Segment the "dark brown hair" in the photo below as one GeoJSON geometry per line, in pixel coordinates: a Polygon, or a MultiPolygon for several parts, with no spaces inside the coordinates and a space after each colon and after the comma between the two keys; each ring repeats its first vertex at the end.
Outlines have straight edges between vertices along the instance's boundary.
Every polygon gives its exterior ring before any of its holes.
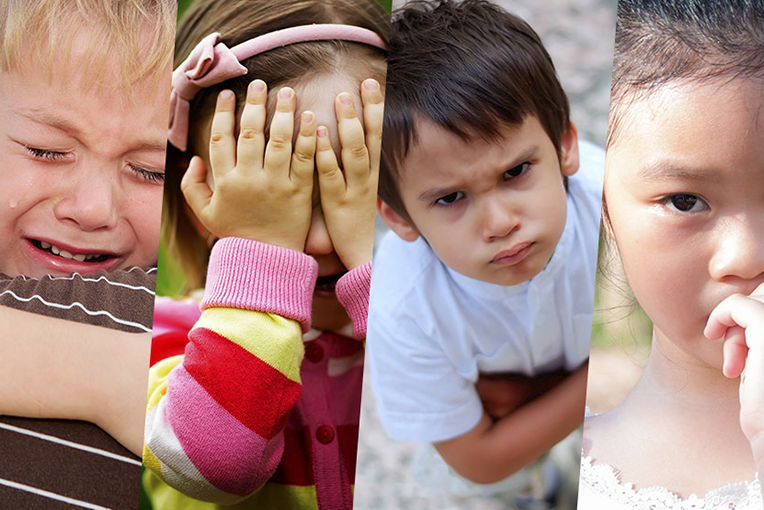
{"type": "MultiPolygon", "coordinates": [[[[169,257],[180,262],[186,276],[189,288],[196,288],[202,285],[209,252],[208,244],[196,231],[190,221],[184,207],[184,199],[180,191],[180,181],[191,155],[195,154],[194,141],[208,138],[199,131],[214,111],[216,96],[224,89],[232,90],[236,95],[239,108],[243,106],[247,85],[256,78],[266,82],[270,90],[287,85],[294,87],[323,74],[337,73],[349,75],[360,81],[371,76],[384,83],[386,67],[385,53],[379,49],[361,44],[339,41],[324,41],[293,44],[251,57],[241,63],[249,69],[249,74],[200,91],[191,103],[189,143],[188,152],[182,153],[169,145],[162,227],[163,238],[169,257]]],[[[185,60],[193,48],[206,36],[214,32],[221,33],[221,41],[230,47],[263,34],[290,27],[318,23],[334,23],[352,25],[373,30],[387,42],[389,38],[389,17],[375,0],[292,0],[272,2],[267,0],[196,0],[179,23],[176,38],[175,67],[185,60]]]]}
{"type": "Polygon", "coordinates": [[[552,62],[539,37],[527,23],[498,6],[484,0],[467,0],[458,3],[451,0],[442,0],[434,2],[412,2],[394,13],[391,36],[379,195],[399,215],[410,220],[400,197],[398,185],[402,163],[417,138],[416,123],[424,118],[467,141],[478,137],[499,142],[504,126],[521,124],[528,115],[536,116],[559,153],[562,135],[570,126],[568,100],[559,82],[552,62]]]}

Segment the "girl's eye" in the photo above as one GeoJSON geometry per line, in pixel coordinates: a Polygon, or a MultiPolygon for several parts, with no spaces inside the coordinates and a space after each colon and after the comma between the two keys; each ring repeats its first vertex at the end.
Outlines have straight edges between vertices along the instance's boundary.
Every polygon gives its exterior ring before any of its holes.
{"type": "Polygon", "coordinates": [[[505,180],[513,179],[518,177],[522,175],[526,172],[530,165],[531,164],[527,162],[525,162],[504,172],[503,176],[505,180]]]}
{"type": "Polygon", "coordinates": [[[55,162],[60,161],[66,157],[69,153],[65,152],[42,149],[28,146],[25,146],[26,150],[36,159],[47,161],[55,162]]]}
{"type": "Polygon", "coordinates": [[[685,213],[699,212],[708,208],[707,204],[697,196],[689,194],[677,194],[666,197],[663,202],[668,209],[678,212],[685,213]]]}
{"type": "Polygon", "coordinates": [[[150,171],[140,167],[130,164],[129,166],[134,173],[140,178],[148,182],[152,182],[163,183],[165,179],[165,174],[161,172],[150,171]]]}
{"type": "Polygon", "coordinates": [[[449,206],[455,203],[460,200],[464,197],[464,193],[460,191],[457,191],[440,198],[435,201],[436,205],[449,206]]]}

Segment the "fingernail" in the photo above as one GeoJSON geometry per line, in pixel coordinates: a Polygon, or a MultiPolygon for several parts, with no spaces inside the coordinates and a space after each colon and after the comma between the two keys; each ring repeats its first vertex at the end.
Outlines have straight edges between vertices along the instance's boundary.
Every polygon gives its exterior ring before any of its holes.
{"type": "Polygon", "coordinates": [[[311,124],[314,119],[314,114],[310,111],[304,111],[302,115],[302,123],[305,124],[311,124]]]}
{"type": "Polygon", "coordinates": [[[265,83],[261,80],[257,79],[259,80],[254,80],[250,85],[251,89],[257,92],[261,92],[265,90],[265,83]]]}
{"type": "Polygon", "coordinates": [[[223,100],[229,100],[233,99],[234,95],[232,91],[228,90],[224,90],[220,93],[219,98],[223,100]]]}
{"type": "Polygon", "coordinates": [[[328,135],[328,131],[326,127],[325,126],[321,126],[317,128],[317,136],[320,138],[324,138],[328,135]]]}
{"type": "Polygon", "coordinates": [[[288,100],[292,97],[293,93],[292,89],[287,87],[283,87],[279,92],[279,98],[284,100],[288,100]]]}
{"type": "Polygon", "coordinates": [[[341,103],[346,105],[350,105],[353,103],[353,99],[351,95],[348,93],[340,93],[339,98],[341,103]]]}
{"type": "Polygon", "coordinates": [[[363,84],[365,89],[371,91],[377,91],[381,88],[379,84],[376,80],[372,79],[366,79],[363,84]]]}

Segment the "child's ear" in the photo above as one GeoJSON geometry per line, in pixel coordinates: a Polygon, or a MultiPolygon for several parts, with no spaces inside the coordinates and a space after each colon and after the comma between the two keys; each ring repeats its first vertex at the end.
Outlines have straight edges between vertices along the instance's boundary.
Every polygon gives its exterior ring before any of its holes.
{"type": "Polygon", "coordinates": [[[378,198],[377,199],[377,209],[378,213],[386,225],[403,240],[409,242],[413,242],[419,237],[419,233],[414,226],[395,211],[385,202],[378,198]]]}
{"type": "Polygon", "coordinates": [[[576,173],[579,167],[578,137],[575,125],[571,122],[568,129],[563,132],[561,139],[561,170],[563,175],[569,177],[576,173]]]}

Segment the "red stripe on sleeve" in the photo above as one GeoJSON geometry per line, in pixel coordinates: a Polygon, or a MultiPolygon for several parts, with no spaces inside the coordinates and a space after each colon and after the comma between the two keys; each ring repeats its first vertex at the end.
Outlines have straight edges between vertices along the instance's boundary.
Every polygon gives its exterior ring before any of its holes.
{"type": "Polygon", "coordinates": [[[265,439],[272,439],[284,426],[291,410],[299,398],[302,389],[300,384],[291,380],[277,370],[238,345],[212,331],[205,328],[196,328],[189,335],[191,342],[186,349],[184,367],[209,394],[225,409],[247,427],[265,439]]]}
{"type": "Polygon", "coordinates": [[[185,350],[185,347],[189,340],[186,332],[172,331],[152,338],[150,361],[150,366],[154,366],[158,362],[170,357],[183,354],[185,350]]]}

